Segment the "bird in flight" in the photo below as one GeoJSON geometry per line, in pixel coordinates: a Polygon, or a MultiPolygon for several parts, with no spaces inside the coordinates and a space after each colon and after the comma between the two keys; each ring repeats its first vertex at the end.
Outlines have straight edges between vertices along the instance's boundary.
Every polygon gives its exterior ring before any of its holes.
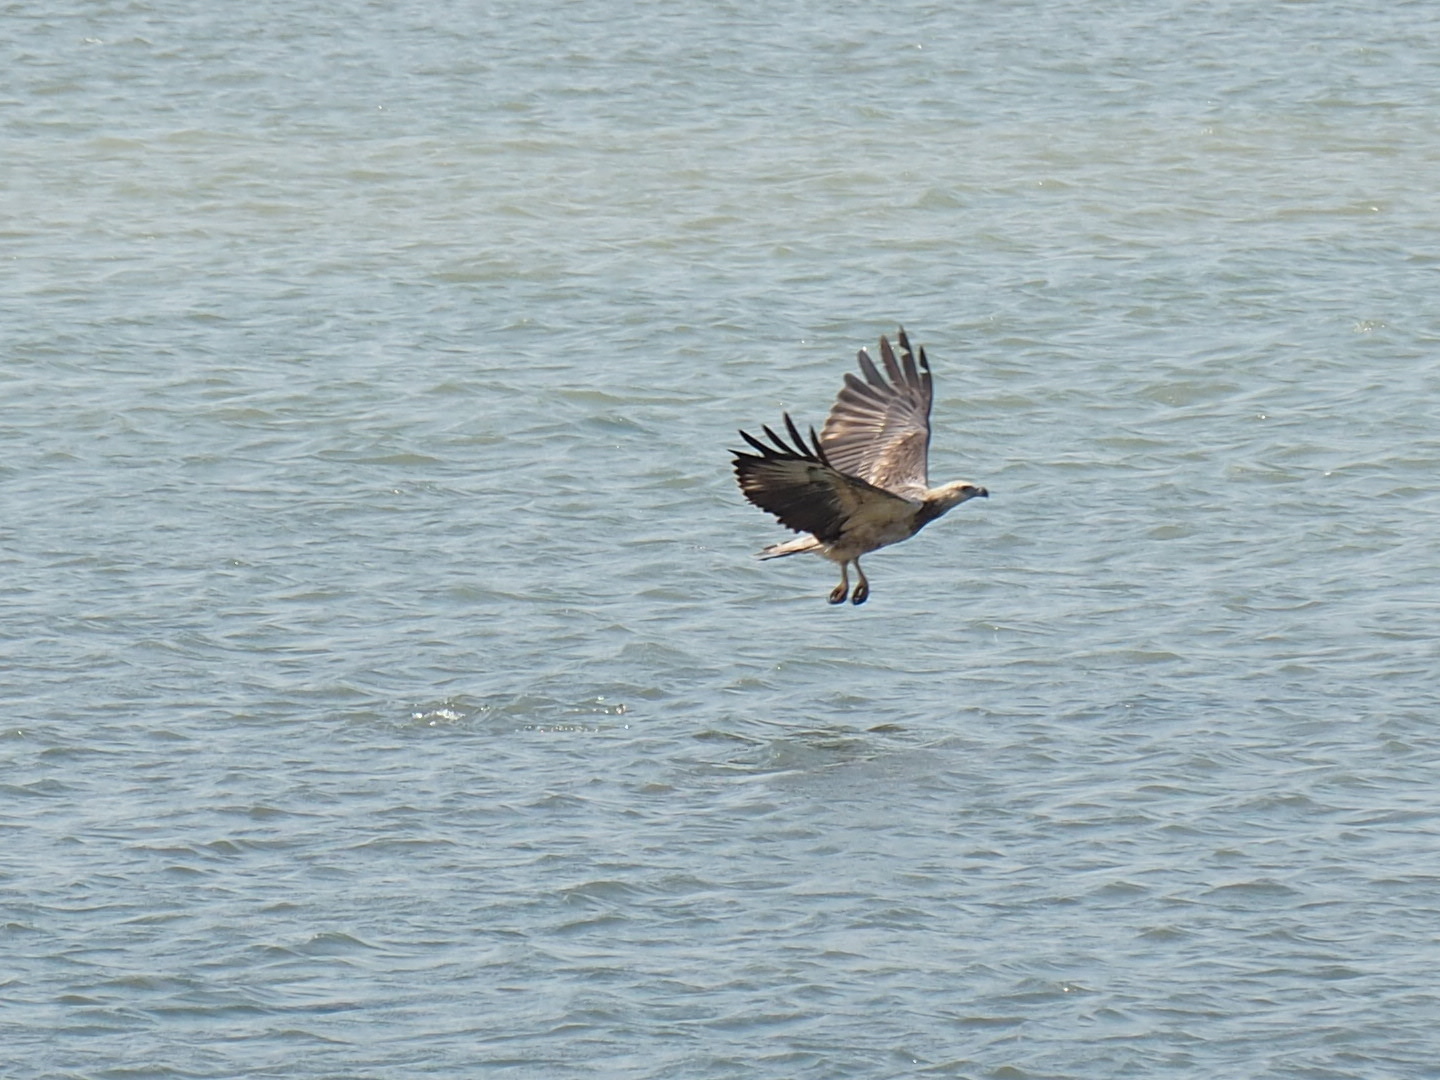
{"type": "Polygon", "coordinates": [[[933,391],[930,367],[923,346],[917,361],[903,326],[898,333],[899,358],[884,335],[878,342],[883,374],[863,347],[857,357],[863,380],[850,372],[818,436],[810,427],[808,444],[787,412],[783,417],[789,441],[763,425],[768,443],[741,430],[740,434],[754,452],[732,451],[738,484],[748,500],[803,536],[765,548],[758,556],[766,560],[811,551],[841,565],[841,581],[829,595],[830,604],[863,604],[869,596],[869,582],[860,564],[860,556],[914,536],[925,525],[972,498],[989,496],[986,488],[961,480],[930,489],[927,464],[933,391]],[[849,568],[853,563],[858,579],[852,595],[849,585],[849,568]]]}

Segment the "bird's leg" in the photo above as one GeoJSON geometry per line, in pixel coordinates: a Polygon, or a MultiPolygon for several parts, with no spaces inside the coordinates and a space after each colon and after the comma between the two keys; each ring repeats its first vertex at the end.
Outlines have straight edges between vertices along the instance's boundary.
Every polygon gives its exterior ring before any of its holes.
{"type": "Polygon", "coordinates": [[[852,605],[860,605],[868,599],[869,591],[868,580],[857,558],[854,562],[858,577],[858,581],[851,599],[852,605]]]}
{"type": "Polygon", "coordinates": [[[848,562],[841,562],[842,579],[829,596],[829,604],[842,604],[846,599],[849,591],[848,562]]]}

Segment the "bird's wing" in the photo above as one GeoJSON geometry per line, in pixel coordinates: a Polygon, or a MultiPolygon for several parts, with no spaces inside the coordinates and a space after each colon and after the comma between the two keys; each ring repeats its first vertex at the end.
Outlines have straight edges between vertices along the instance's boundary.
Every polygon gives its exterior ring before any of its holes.
{"type": "Polygon", "coordinates": [[[839,471],[864,480],[880,488],[910,496],[928,489],[927,459],[930,434],[930,413],[933,394],[931,372],[923,347],[919,352],[918,365],[904,328],[899,329],[899,360],[886,337],[880,337],[880,353],[885,372],[883,376],[864,348],[858,353],[858,362],[865,381],[847,372],[844,385],[823,427],[819,440],[831,465],[839,471]]]}
{"type": "Polygon", "coordinates": [[[787,413],[784,418],[793,445],[787,443],[767,426],[763,429],[772,446],[741,430],[742,437],[757,453],[733,451],[735,470],[740,487],[749,501],[778,518],[781,524],[797,532],[810,533],[825,543],[840,539],[848,522],[861,510],[877,508],[877,503],[892,504],[895,511],[914,505],[903,498],[835,468],[812,427],[808,446],[787,413]]]}

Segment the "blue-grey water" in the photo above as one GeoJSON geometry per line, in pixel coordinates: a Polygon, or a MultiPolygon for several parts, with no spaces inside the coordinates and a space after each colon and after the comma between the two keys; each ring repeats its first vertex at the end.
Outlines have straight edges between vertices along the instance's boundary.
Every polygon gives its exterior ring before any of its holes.
{"type": "Polygon", "coordinates": [[[840,4],[729,2],[17,0],[0,20],[0,1073],[9,1078],[657,1078],[1418,1078],[1440,1076],[1440,23],[1428,2],[1183,3],[1160,0],[840,4]],[[931,478],[979,481],[993,493],[867,562],[874,593],[865,608],[827,606],[835,568],[814,558],[759,564],[751,553],[788,534],[740,498],[728,466],[736,427],[822,419],[856,351],[903,323],[928,350],[938,380],[931,478]]]}

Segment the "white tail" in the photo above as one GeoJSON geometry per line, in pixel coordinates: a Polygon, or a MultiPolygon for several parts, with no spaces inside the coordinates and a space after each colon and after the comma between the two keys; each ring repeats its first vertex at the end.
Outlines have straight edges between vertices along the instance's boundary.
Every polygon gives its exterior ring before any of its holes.
{"type": "Polygon", "coordinates": [[[782,557],[800,553],[818,551],[821,545],[819,541],[813,536],[808,535],[795,538],[786,542],[769,546],[757,554],[757,558],[764,560],[782,557]]]}

